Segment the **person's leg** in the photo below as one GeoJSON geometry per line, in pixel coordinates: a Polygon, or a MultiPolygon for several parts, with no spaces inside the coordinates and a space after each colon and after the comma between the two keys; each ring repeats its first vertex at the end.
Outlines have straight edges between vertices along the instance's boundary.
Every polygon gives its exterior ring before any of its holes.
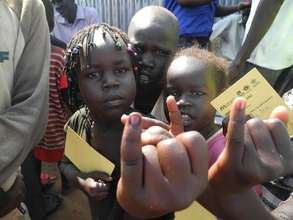
{"type": "Polygon", "coordinates": [[[44,219],[46,211],[45,210],[45,202],[42,195],[42,186],[40,180],[40,178],[41,162],[37,160],[34,156],[32,152],[27,156],[27,157],[21,167],[25,185],[27,190],[26,195],[25,203],[27,206],[32,220],[39,220],[44,219]]]}

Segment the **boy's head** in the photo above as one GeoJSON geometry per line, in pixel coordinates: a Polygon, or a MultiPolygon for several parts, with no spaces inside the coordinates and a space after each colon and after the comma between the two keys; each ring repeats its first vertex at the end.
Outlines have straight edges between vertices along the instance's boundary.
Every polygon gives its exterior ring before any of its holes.
{"type": "Polygon", "coordinates": [[[213,122],[215,111],[210,103],[215,97],[221,93],[226,86],[226,62],[222,59],[218,58],[208,51],[192,47],[193,48],[184,49],[178,52],[168,68],[167,75],[167,82],[164,94],[165,99],[169,95],[173,95],[175,98],[182,116],[185,131],[196,130],[207,136],[213,124],[213,122]]]}
{"type": "Polygon", "coordinates": [[[80,94],[83,103],[89,108],[92,118],[97,121],[101,121],[120,120],[121,115],[127,111],[134,99],[136,91],[136,87],[135,80],[128,48],[128,40],[127,35],[118,29],[104,24],[100,25],[94,25],[84,29],[75,35],[69,44],[66,56],[66,71],[69,77],[70,86],[69,89],[69,102],[78,107],[81,101],[75,98],[80,94]]]}
{"type": "Polygon", "coordinates": [[[145,88],[160,87],[162,86],[166,71],[168,65],[176,48],[178,37],[178,23],[176,17],[171,12],[164,8],[157,6],[149,6],[142,9],[135,14],[130,23],[128,30],[128,34],[130,42],[137,54],[136,59],[139,69],[137,77],[138,88],[145,88]]]}
{"type": "Polygon", "coordinates": [[[75,17],[76,19],[77,8],[75,4],[74,0],[52,0],[52,4],[53,3],[56,10],[57,11],[59,12],[61,16],[65,18],[69,23],[74,23],[75,17]]]}

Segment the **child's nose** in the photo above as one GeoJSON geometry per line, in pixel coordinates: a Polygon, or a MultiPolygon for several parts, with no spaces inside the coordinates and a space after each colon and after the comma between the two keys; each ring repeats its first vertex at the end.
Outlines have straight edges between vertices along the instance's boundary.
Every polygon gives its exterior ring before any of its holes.
{"type": "Polygon", "coordinates": [[[103,84],[103,88],[106,89],[110,88],[117,87],[119,86],[119,82],[116,77],[115,77],[113,73],[106,72],[104,76],[103,84]]]}
{"type": "Polygon", "coordinates": [[[177,103],[176,103],[178,107],[181,107],[190,106],[191,104],[185,96],[186,95],[181,95],[177,101],[177,103]]]}

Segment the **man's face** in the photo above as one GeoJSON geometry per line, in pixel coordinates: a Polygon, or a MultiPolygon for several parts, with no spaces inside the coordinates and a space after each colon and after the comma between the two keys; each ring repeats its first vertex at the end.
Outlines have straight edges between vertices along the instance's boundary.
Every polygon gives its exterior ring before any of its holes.
{"type": "Polygon", "coordinates": [[[74,8],[75,6],[74,0],[54,0],[53,3],[56,10],[57,11],[67,20],[70,21],[71,18],[76,16],[73,16],[75,12],[74,8]]]}
{"type": "Polygon", "coordinates": [[[163,84],[163,80],[165,76],[167,67],[170,63],[176,44],[173,42],[177,42],[173,38],[177,37],[168,35],[168,30],[165,28],[158,25],[153,25],[146,28],[140,28],[138,24],[138,26],[131,28],[128,34],[129,36],[130,42],[134,48],[137,54],[137,58],[139,69],[137,77],[137,83],[140,88],[155,88],[159,87],[163,84]]]}

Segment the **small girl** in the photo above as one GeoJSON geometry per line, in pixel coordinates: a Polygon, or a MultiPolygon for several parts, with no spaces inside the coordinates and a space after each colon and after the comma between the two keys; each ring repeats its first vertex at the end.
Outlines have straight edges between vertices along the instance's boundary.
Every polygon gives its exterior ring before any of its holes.
{"type": "Polygon", "coordinates": [[[225,144],[225,138],[214,122],[215,111],[210,102],[224,90],[226,86],[226,73],[227,63],[222,59],[205,50],[199,49],[195,47],[180,50],[175,56],[168,69],[166,86],[163,93],[153,110],[152,114],[158,118],[166,122],[168,115],[166,111],[165,101],[168,95],[173,95],[177,102],[178,107],[181,113],[184,131],[188,131],[195,130],[199,132],[207,139],[208,143],[210,160],[209,163],[209,167],[214,163],[224,148],[225,144]]]}
{"type": "MultiPolygon", "coordinates": [[[[66,57],[66,73],[68,77],[69,86],[67,91],[68,103],[72,110],[77,110],[67,124],[84,139],[97,151],[103,155],[116,165],[111,177],[104,173],[97,171],[89,173],[83,173],[79,170],[65,157],[60,166],[61,171],[72,184],[86,193],[88,197],[92,215],[92,219],[99,219],[104,220],[109,219],[118,220],[135,219],[127,214],[119,205],[116,198],[116,191],[117,185],[120,175],[120,144],[124,125],[120,121],[122,114],[128,114],[134,110],[130,107],[134,100],[136,91],[136,85],[133,68],[131,61],[132,50],[129,49],[127,35],[118,29],[105,24],[89,26],[76,34],[68,45],[66,57]]],[[[157,219],[173,219],[174,214],[169,214],[157,219]]]]}
{"type": "MultiPolygon", "coordinates": [[[[189,48],[178,51],[170,65],[167,72],[167,77],[166,86],[164,90],[162,98],[158,100],[152,114],[158,118],[164,121],[168,120],[168,115],[166,106],[163,101],[170,95],[174,96],[177,102],[177,105],[180,111],[184,128],[184,131],[188,131],[195,130],[202,134],[207,140],[209,156],[209,167],[211,167],[216,161],[225,147],[225,137],[222,130],[214,123],[214,119],[216,111],[211,105],[210,102],[224,91],[227,85],[226,73],[227,67],[227,63],[224,59],[216,57],[215,55],[205,50],[194,47],[189,48]]],[[[261,192],[259,186],[255,186],[255,190],[260,196],[261,192]]]]}

